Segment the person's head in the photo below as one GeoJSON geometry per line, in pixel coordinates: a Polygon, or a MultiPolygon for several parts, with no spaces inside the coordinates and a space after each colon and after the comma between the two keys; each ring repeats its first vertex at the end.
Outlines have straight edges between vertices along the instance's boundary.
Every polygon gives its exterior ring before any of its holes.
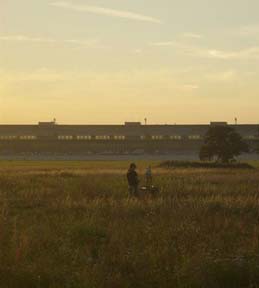
{"type": "Polygon", "coordinates": [[[130,170],[135,170],[137,167],[135,163],[131,163],[130,166],[130,170]]]}

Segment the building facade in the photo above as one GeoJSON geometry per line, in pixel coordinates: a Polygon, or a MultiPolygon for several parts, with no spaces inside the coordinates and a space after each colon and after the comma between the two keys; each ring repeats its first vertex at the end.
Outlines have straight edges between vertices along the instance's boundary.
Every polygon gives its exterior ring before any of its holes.
{"type": "MultiPolygon", "coordinates": [[[[39,122],[38,125],[0,125],[0,155],[27,153],[31,153],[35,154],[39,153],[60,154],[94,154],[98,153],[117,154],[133,154],[158,153],[162,154],[171,153],[198,152],[204,140],[204,136],[211,125],[228,125],[224,122],[216,122],[205,125],[143,125],[137,122],[127,122],[123,125],[59,125],[54,122],[39,122]]],[[[243,125],[231,125],[252,147],[256,147],[259,142],[259,125],[243,125]]]]}

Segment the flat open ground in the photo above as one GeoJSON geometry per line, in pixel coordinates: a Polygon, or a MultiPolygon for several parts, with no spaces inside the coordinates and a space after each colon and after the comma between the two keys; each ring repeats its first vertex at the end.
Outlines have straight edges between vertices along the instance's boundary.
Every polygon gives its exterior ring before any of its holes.
{"type": "MultiPolygon", "coordinates": [[[[154,183],[162,189],[157,197],[143,196],[137,199],[129,198],[125,178],[125,173],[129,162],[45,162],[3,161],[0,165],[0,287],[21,288],[39,287],[54,288],[64,287],[68,288],[147,287],[200,287],[221,288],[228,287],[259,287],[259,169],[245,170],[211,169],[168,169],[155,168],[159,162],[149,162],[154,168],[154,183]]],[[[148,163],[140,160],[137,164],[141,175],[148,163]]]]}

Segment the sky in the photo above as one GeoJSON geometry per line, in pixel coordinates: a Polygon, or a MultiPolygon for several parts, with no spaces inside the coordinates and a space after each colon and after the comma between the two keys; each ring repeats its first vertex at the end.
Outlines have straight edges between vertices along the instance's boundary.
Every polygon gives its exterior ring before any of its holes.
{"type": "Polygon", "coordinates": [[[227,121],[232,124],[237,117],[239,123],[259,123],[259,16],[259,0],[253,0],[125,0],[0,0],[0,124],[32,124],[41,121],[50,121],[55,118],[60,124],[119,124],[128,121],[143,121],[147,117],[148,123],[157,124],[205,124],[211,121],[227,121]]]}

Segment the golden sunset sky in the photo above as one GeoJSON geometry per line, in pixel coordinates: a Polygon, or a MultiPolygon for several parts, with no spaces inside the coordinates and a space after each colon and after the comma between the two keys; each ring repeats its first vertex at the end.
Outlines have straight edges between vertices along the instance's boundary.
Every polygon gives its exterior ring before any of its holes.
{"type": "Polygon", "coordinates": [[[57,119],[58,123],[81,124],[118,124],[127,121],[142,121],[146,116],[149,123],[207,123],[211,121],[226,121],[233,123],[236,116],[240,123],[259,123],[259,0],[217,0],[90,0],[70,0],[66,1],[36,0],[0,0],[0,124],[29,123],[57,119]]]}

